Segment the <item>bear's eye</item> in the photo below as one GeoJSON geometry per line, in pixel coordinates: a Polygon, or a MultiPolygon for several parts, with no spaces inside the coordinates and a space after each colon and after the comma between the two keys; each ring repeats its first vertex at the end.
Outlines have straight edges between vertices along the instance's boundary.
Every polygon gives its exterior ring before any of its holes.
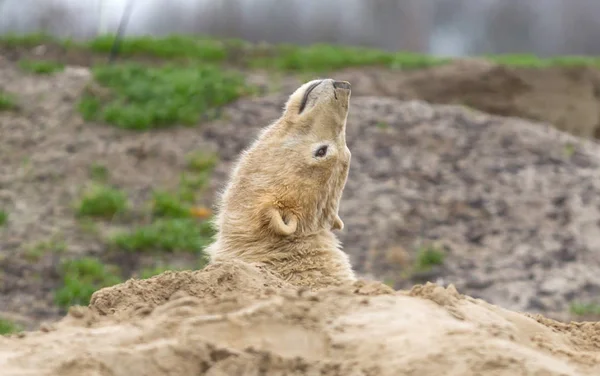
{"type": "Polygon", "coordinates": [[[324,146],[319,147],[316,151],[314,155],[316,156],[314,157],[323,157],[326,155],[328,148],[328,146],[326,145],[322,145],[324,146]]]}

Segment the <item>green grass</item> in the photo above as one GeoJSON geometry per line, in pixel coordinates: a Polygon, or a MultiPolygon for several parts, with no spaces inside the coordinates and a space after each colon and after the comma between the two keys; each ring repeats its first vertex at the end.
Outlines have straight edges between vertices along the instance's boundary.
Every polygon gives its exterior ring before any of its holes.
{"type": "MultiPolygon", "coordinates": [[[[144,55],[167,59],[175,59],[179,58],[192,59],[204,62],[220,62],[226,59],[228,55],[228,49],[225,41],[203,37],[192,38],[178,35],[171,35],[159,38],[154,38],[146,36],[136,37],[123,39],[120,48],[120,54],[126,56],[144,55]]],[[[114,42],[115,35],[103,35],[90,41],[87,45],[93,52],[109,53],[114,42]]]]}
{"type": "MultiPolygon", "coordinates": [[[[247,67],[260,68],[272,70],[303,72],[324,72],[349,67],[375,65],[398,69],[418,69],[446,63],[453,59],[403,51],[391,52],[370,48],[318,43],[306,46],[301,46],[290,44],[259,45],[237,39],[227,39],[198,35],[169,35],[161,37],[135,36],[122,39],[120,54],[125,57],[152,57],[158,59],[183,61],[187,64],[196,64],[200,65],[230,62],[247,67]]],[[[59,40],[39,32],[38,34],[20,35],[11,34],[0,37],[0,46],[13,47],[31,47],[46,43],[58,44],[65,48],[84,50],[100,54],[107,54],[111,50],[115,35],[104,35],[85,42],[75,42],[69,39],[59,40]]],[[[600,58],[583,56],[568,56],[549,58],[541,58],[532,54],[504,54],[480,56],[504,65],[525,67],[572,66],[593,66],[600,67],[600,58]]]]}
{"type": "Polygon", "coordinates": [[[187,168],[193,171],[202,173],[207,172],[212,172],[218,160],[216,155],[202,151],[191,152],[187,157],[187,168]]]}
{"type": "Polygon", "coordinates": [[[187,202],[193,202],[198,193],[200,193],[207,185],[209,181],[210,177],[210,173],[206,172],[202,173],[197,173],[183,172],[180,177],[180,182],[178,196],[182,201],[187,202]]]}
{"type": "Polygon", "coordinates": [[[138,227],[132,231],[119,233],[115,235],[110,239],[110,243],[115,247],[121,250],[133,252],[182,252],[199,253],[212,241],[213,229],[211,225],[208,221],[204,221],[200,222],[194,219],[186,218],[159,218],[150,224],[145,226],[138,227]]]}
{"type": "Polygon", "coordinates": [[[0,335],[6,335],[19,332],[23,329],[20,326],[9,320],[8,319],[0,318],[0,335]]]}
{"type": "Polygon", "coordinates": [[[379,65],[397,69],[408,69],[423,68],[442,64],[448,61],[447,59],[434,57],[426,55],[406,52],[393,53],[371,48],[343,46],[318,43],[306,46],[299,46],[286,44],[273,47],[273,51],[268,56],[251,58],[248,63],[251,67],[303,72],[321,72],[351,67],[379,65]]]}
{"type": "Polygon", "coordinates": [[[92,163],[89,170],[89,174],[91,179],[98,182],[103,182],[107,181],[109,177],[109,173],[108,169],[104,166],[100,164],[96,163],[92,163]]]}
{"type": "Polygon", "coordinates": [[[181,175],[180,183],[177,192],[171,192],[159,190],[152,193],[151,205],[152,223],[115,234],[108,241],[115,249],[131,252],[187,252],[202,255],[202,250],[213,241],[214,230],[209,220],[197,220],[192,212],[197,195],[206,185],[217,162],[217,156],[200,150],[189,154],[187,158],[187,171],[181,175]]]}
{"type": "Polygon", "coordinates": [[[31,73],[38,74],[50,74],[64,70],[65,67],[63,63],[53,61],[45,60],[21,60],[19,63],[19,67],[23,70],[31,73]]]}
{"type": "Polygon", "coordinates": [[[190,206],[179,197],[169,192],[155,191],[152,198],[152,215],[155,217],[182,218],[191,218],[190,206]]]}
{"type": "Polygon", "coordinates": [[[127,209],[128,204],[127,195],[121,191],[105,185],[97,184],[92,184],[86,191],[76,209],[77,215],[81,217],[91,217],[109,219],[119,214],[124,213],[127,209]]]}
{"type": "Polygon", "coordinates": [[[434,266],[443,264],[445,256],[444,252],[432,246],[425,246],[418,249],[416,254],[415,267],[416,270],[424,271],[430,269],[434,266]]]}
{"type": "Polygon", "coordinates": [[[574,303],[570,306],[570,310],[573,314],[581,316],[584,315],[600,315],[600,304],[592,303],[574,303]]]}
{"type": "Polygon", "coordinates": [[[146,130],[177,125],[195,126],[203,117],[215,118],[217,108],[251,92],[251,88],[245,84],[244,76],[237,73],[225,71],[215,66],[205,65],[179,67],[171,65],[160,67],[148,67],[134,63],[95,67],[94,72],[95,80],[102,86],[110,90],[111,95],[100,95],[87,92],[78,106],[85,120],[102,121],[124,129],[137,130],[146,130]]]}
{"type": "Polygon", "coordinates": [[[181,173],[178,196],[183,202],[193,202],[198,193],[201,193],[204,188],[208,185],[211,175],[218,160],[216,155],[201,151],[197,151],[188,155],[187,160],[187,171],[181,173]]]}
{"type": "Polygon", "coordinates": [[[78,226],[82,232],[95,237],[99,237],[101,234],[100,230],[97,223],[95,222],[93,218],[81,218],[78,222],[78,226]]]}
{"type": "Polygon", "coordinates": [[[17,107],[17,102],[15,96],[6,92],[4,92],[1,88],[0,90],[0,111],[4,111],[15,110],[17,107]]]}
{"type": "MultiPolygon", "coordinates": [[[[172,35],[158,38],[144,37],[133,37],[124,39],[121,48],[124,56],[149,56],[165,59],[184,59],[197,62],[220,62],[238,56],[242,65],[257,68],[304,72],[321,72],[351,67],[374,65],[384,66],[396,69],[416,69],[434,66],[450,62],[451,58],[436,57],[424,54],[401,51],[393,52],[372,48],[317,43],[305,46],[286,44],[260,46],[236,39],[219,39],[202,36],[172,35]]],[[[541,58],[532,54],[483,55],[483,57],[499,63],[513,66],[536,67],[543,67],[559,65],[587,65],[600,66],[600,58],[581,56],[570,56],[550,58],[541,58]]],[[[115,35],[100,36],[86,44],[93,52],[109,53],[115,35]]]]}
{"type": "Polygon", "coordinates": [[[111,286],[122,282],[119,268],[113,265],[106,265],[97,259],[90,257],[85,257],[80,259],[64,261],[58,270],[62,278],[62,285],[56,292],[54,298],[56,304],[65,309],[73,305],[88,305],[91,297],[94,292],[101,288],[111,286]]]}
{"type": "Polygon", "coordinates": [[[70,44],[70,40],[64,40],[62,41],[44,33],[17,34],[15,33],[6,33],[0,37],[0,46],[13,47],[34,47],[46,43],[51,43],[70,44]]]}
{"type": "Polygon", "coordinates": [[[176,218],[190,218],[192,206],[197,196],[208,183],[213,170],[218,160],[216,155],[202,151],[191,152],[187,157],[187,171],[181,174],[179,187],[176,193],[161,191],[154,191],[152,199],[152,213],[155,218],[161,217],[176,218]]]}
{"type": "Polygon", "coordinates": [[[8,221],[9,217],[9,213],[4,210],[0,210],[0,227],[6,225],[8,221]]]}

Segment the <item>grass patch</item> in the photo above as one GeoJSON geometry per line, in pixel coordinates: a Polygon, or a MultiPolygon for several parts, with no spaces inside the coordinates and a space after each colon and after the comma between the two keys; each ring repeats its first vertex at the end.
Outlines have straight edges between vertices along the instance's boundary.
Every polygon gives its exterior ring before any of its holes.
{"type": "Polygon", "coordinates": [[[187,157],[187,166],[188,171],[181,174],[179,187],[176,194],[168,192],[158,191],[154,191],[152,199],[152,213],[154,217],[173,218],[190,218],[192,215],[193,205],[197,195],[208,183],[213,170],[218,160],[215,155],[201,151],[197,151],[189,154],[187,157]]]}
{"type": "MultiPolygon", "coordinates": [[[[304,72],[324,72],[349,67],[376,65],[399,69],[415,69],[429,67],[449,62],[454,59],[402,51],[393,52],[370,48],[319,43],[306,46],[301,46],[290,44],[259,45],[238,39],[228,39],[197,35],[169,35],[162,37],[136,36],[125,38],[121,41],[120,52],[121,56],[130,57],[140,56],[168,60],[182,60],[188,63],[212,63],[233,62],[243,66],[273,70],[304,72]]],[[[76,42],[70,39],[60,40],[43,33],[34,33],[25,35],[7,34],[0,37],[0,46],[11,47],[32,47],[43,44],[55,44],[67,48],[75,48],[95,53],[108,54],[115,40],[115,34],[103,35],[86,42],[76,42]]],[[[548,58],[541,58],[532,54],[501,54],[480,56],[504,65],[527,67],[572,66],[593,66],[600,67],[600,58],[584,56],[567,56],[548,58]]]]}
{"type": "Polygon", "coordinates": [[[21,34],[11,33],[7,33],[1,36],[0,37],[0,45],[7,47],[34,47],[46,43],[59,43],[65,45],[70,43],[69,40],[64,40],[62,41],[53,37],[48,34],[38,32],[38,33],[21,34]]]}
{"type": "Polygon", "coordinates": [[[153,193],[152,204],[152,213],[154,217],[183,218],[191,218],[191,207],[183,202],[181,198],[168,192],[157,191],[153,193]]]}
{"type": "Polygon", "coordinates": [[[0,111],[4,111],[15,110],[17,107],[17,102],[15,96],[6,92],[5,92],[0,89],[0,111]]]}
{"type": "Polygon", "coordinates": [[[128,206],[127,195],[123,192],[108,186],[97,184],[95,184],[86,190],[76,210],[79,217],[92,217],[108,219],[125,212],[128,206]]]}
{"type": "MultiPolygon", "coordinates": [[[[228,55],[227,41],[204,37],[194,37],[178,35],[171,35],[157,38],[143,36],[123,39],[120,48],[120,54],[124,56],[144,55],[167,59],[174,59],[181,58],[197,60],[205,62],[220,62],[226,59],[228,55]]],[[[95,38],[86,45],[94,52],[109,53],[111,50],[116,36],[108,34],[95,38]]]]}
{"type": "Polygon", "coordinates": [[[64,64],[59,62],[46,60],[21,60],[19,63],[19,67],[23,70],[31,73],[38,74],[50,74],[64,70],[65,67],[64,64]]]}
{"type": "Polygon", "coordinates": [[[185,218],[161,218],[148,225],[140,227],[130,232],[125,232],[114,235],[110,240],[113,246],[125,251],[134,252],[182,252],[199,253],[211,242],[214,231],[209,221],[197,221],[193,219],[185,218]]]}
{"type": "Polygon", "coordinates": [[[65,309],[73,305],[88,305],[91,297],[94,292],[101,288],[111,286],[122,282],[119,268],[113,265],[106,265],[97,259],[90,257],[86,257],[79,259],[66,261],[61,264],[59,271],[63,281],[62,287],[56,291],[54,298],[56,304],[65,309]]]}
{"type": "MultiPolygon", "coordinates": [[[[203,36],[170,35],[165,37],[154,38],[150,37],[137,37],[125,38],[122,43],[122,54],[126,56],[143,55],[166,59],[182,59],[199,62],[219,62],[237,57],[241,65],[257,68],[302,72],[322,72],[351,67],[375,65],[384,66],[396,69],[416,69],[430,67],[451,62],[452,58],[437,57],[424,54],[401,51],[393,52],[372,48],[338,45],[320,43],[304,46],[290,44],[258,45],[237,39],[226,39],[203,36]]],[[[583,65],[600,67],[600,59],[595,57],[573,56],[542,58],[532,54],[483,55],[482,57],[504,65],[528,67],[569,66],[583,65]]],[[[96,38],[86,45],[94,52],[109,53],[114,39],[114,34],[96,38]]]]}
{"type": "Polygon", "coordinates": [[[593,66],[600,67],[600,59],[596,57],[578,56],[563,56],[547,58],[541,58],[533,54],[504,54],[500,55],[484,55],[484,57],[498,64],[520,67],[541,68],[555,66],[593,66]]]}
{"type": "Polygon", "coordinates": [[[576,146],[571,143],[567,143],[563,148],[563,153],[565,157],[565,158],[569,159],[570,158],[574,155],[576,151],[576,146]]]}
{"type": "Polygon", "coordinates": [[[322,72],[350,67],[367,66],[384,66],[396,69],[412,69],[429,67],[447,63],[449,59],[407,52],[391,52],[370,48],[344,46],[318,43],[306,46],[299,46],[287,44],[272,47],[273,51],[266,56],[252,57],[247,64],[254,68],[276,69],[286,71],[309,72],[322,72]]]}
{"type": "Polygon", "coordinates": [[[102,86],[109,89],[110,94],[86,93],[80,103],[79,108],[85,120],[103,121],[121,128],[133,130],[146,130],[167,127],[180,124],[191,126],[196,125],[202,117],[212,118],[216,117],[216,109],[250,92],[250,87],[245,84],[243,75],[225,71],[215,66],[203,65],[188,67],[165,66],[161,67],[147,67],[133,62],[119,65],[100,66],[94,69],[95,80],[102,86]]]}
{"type": "Polygon", "coordinates": [[[212,172],[215,166],[218,161],[216,155],[202,151],[191,152],[187,157],[187,168],[193,171],[198,172],[212,172]]]}
{"type": "Polygon", "coordinates": [[[199,193],[208,185],[211,175],[218,160],[217,156],[203,151],[197,151],[188,155],[187,160],[187,171],[181,174],[178,195],[183,202],[193,202],[197,194],[199,193]]]}
{"type": "Polygon", "coordinates": [[[81,218],[81,220],[77,222],[79,227],[82,232],[95,237],[98,237],[101,233],[97,223],[91,218],[81,218]]]}
{"type": "Polygon", "coordinates": [[[288,44],[283,44],[278,46],[274,46],[273,51],[262,57],[255,57],[250,59],[249,65],[254,68],[260,68],[275,69],[291,71],[318,71],[333,70],[348,67],[370,65],[391,65],[394,60],[394,54],[378,50],[353,47],[336,46],[320,43],[302,47],[288,44]]]}
{"type": "Polygon", "coordinates": [[[573,303],[570,307],[570,311],[574,314],[579,316],[588,315],[600,315],[600,304],[594,303],[573,303]]]}
{"type": "Polygon", "coordinates": [[[6,335],[19,332],[23,329],[21,327],[10,320],[2,318],[0,318],[0,335],[6,335]]]}
{"type": "Polygon", "coordinates": [[[0,227],[3,226],[4,226],[8,223],[9,215],[5,210],[0,210],[0,227]]]}
{"type": "Polygon", "coordinates": [[[108,180],[109,176],[109,172],[107,168],[103,165],[97,163],[93,163],[90,167],[89,171],[89,175],[92,180],[99,182],[104,182],[108,180]]]}
{"type": "Polygon", "coordinates": [[[182,201],[190,203],[194,201],[197,193],[201,192],[203,188],[207,185],[210,178],[210,173],[207,172],[198,174],[192,173],[185,173],[185,172],[181,174],[179,188],[178,196],[182,201]]]}
{"type": "Polygon", "coordinates": [[[429,270],[433,267],[437,265],[442,265],[444,261],[445,256],[444,252],[433,246],[423,246],[418,249],[416,255],[415,265],[415,269],[419,271],[424,271],[429,270]]]}

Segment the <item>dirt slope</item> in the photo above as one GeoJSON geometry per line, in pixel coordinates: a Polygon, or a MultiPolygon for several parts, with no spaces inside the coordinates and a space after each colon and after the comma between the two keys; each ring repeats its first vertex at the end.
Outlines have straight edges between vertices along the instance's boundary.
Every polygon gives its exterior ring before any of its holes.
{"type": "Polygon", "coordinates": [[[394,292],[382,284],[360,282],[353,286],[311,292],[296,290],[267,272],[242,263],[215,264],[197,272],[165,273],[147,280],[134,280],[96,292],[89,308],[72,309],[71,314],[59,323],[40,332],[28,333],[21,338],[0,338],[0,368],[5,376],[20,375],[97,375],[125,376],[133,374],[156,375],[323,375],[511,375],[596,375],[600,370],[600,323],[560,324],[541,317],[530,317],[503,309],[458,293],[453,286],[445,288],[431,284],[415,286],[410,292],[394,292]]]}
{"type": "MultiPolygon", "coordinates": [[[[600,285],[599,223],[600,153],[598,146],[544,125],[514,118],[495,117],[470,110],[380,96],[400,96],[401,92],[386,91],[373,84],[373,71],[351,71],[332,75],[353,83],[353,95],[348,127],[348,143],[353,155],[349,179],[340,210],[346,226],[340,237],[357,271],[403,288],[428,280],[455,284],[460,291],[510,309],[538,312],[567,320],[570,303],[596,303],[600,285]],[[416,272],[412,267],[419,243],[436,242],[445,255],[444,264],[416,272]]],[[[7,225],[0,230],[0,316],[14,318],[29,327],[62,316],[52,299],[60,280],[55,269],[62,259],[83,255],[106,256],[109,251],[103,237],[116,227],[111,224],[99,227],[99,234],[87,233],[72,209],[88,179],[91,163],[103,163],[111,173],[111,183],[125,191],[134,203],[145,203],[152,189],[172,186],[185,166],[186,154],[199,149],[217,152],[220,160],[204,202],[210,206],[213,193],[223,186],[233,160],[262,127],[278,117],[284,102],[298,78],[284,77],[279,92],[254,99],[246,98],[225,108],[223,119],[191,128],[177,128],[140,134],[116,129],[103,124],[84,123],[75,107],[90,76],[86,68],[71,68],[48,77],[22,73],[12,61],[0,61],[0,87],[17,95],[21,108],[19,112],[0,112],[0,205],[11,214],[7,225]],[[34,261],[27,257],[28,247],[57,235],[67,244],[64,253],[47,253],[34,261]]],[[[130,272],[150,256],[137,254],[114,260],[130,272]]],[[[448,79],[469,81],[469,69],[442,67],[448,79]]],[[[529,89],[538,98],[558,96],[562,89],[552,91],[530,84],[529,89]]],[[[162,257],[188,268],[191,262],[181,255],[167,254],[162,257]]],[[[409,81],[380,72],[390,87],[409,81]]],[[[276,86],[261,73],[248,74],[254,82],[276,86]]],[[[507,77],[506,72],[490,67],[481,70],[491,77],[507,77]]],[[[423,84],[425,73],[412,72],[414,82],[423,84]]],[[[580,98],[583,104],[594,93],[590,86],[580,98]]],[[[588,85],[556,75],[567,85],[588,85]]],[[[447,90],[459,94],[458,87],[448,86],[447,90]]],[[[440,79],[438,87],[443,92],[445,81],[440,79]]]]}

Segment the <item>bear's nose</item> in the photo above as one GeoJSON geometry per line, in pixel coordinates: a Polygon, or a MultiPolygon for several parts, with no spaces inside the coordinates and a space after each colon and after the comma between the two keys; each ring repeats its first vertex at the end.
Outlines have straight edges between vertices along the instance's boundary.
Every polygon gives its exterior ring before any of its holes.
{"type": "Polygon", "coordinates": [[[336,89],[342,89],[351,90],[351,86],[349,82],[345,81],[334,81],[333,83],[333,87],[336,89]]]}

